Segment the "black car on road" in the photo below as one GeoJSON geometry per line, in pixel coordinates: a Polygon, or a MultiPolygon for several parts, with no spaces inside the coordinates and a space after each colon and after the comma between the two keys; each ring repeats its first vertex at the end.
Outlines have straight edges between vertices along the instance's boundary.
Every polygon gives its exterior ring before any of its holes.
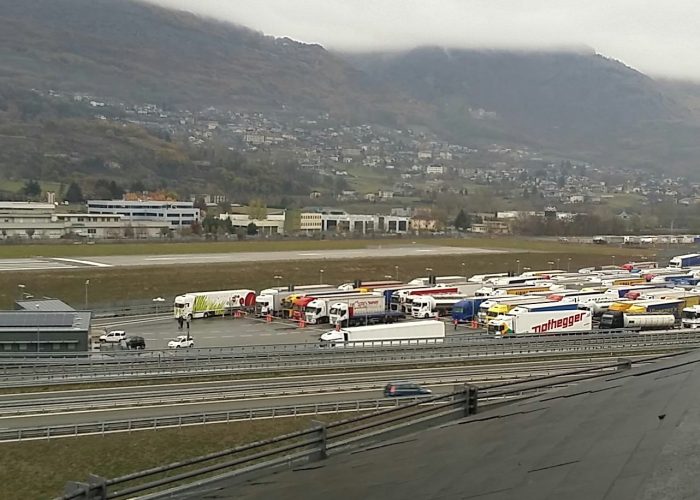
{"type": "Polygon", "coordinates": [[[128,336],[124,341],[124,346],[128,349],[145,349],[145,338],[138,336],[128,336]]]}
{"type": "Polygon", "coordinates": [[[384,396],[387,397],[416,396],[433,394],[430,389],[424,388],[417,384],[412,382],[391,382],[384,387],[384,396]]]}

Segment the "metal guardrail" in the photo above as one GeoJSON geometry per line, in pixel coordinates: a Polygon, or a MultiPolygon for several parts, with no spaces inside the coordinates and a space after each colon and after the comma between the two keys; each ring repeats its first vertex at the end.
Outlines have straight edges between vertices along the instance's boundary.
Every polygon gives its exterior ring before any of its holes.
{"type": "MultiPolygon", "coordinates": [[[[453,420],[477,413],[479,401],[556,387],[567,373],[538,378],[536,385],[527,379],[493,394],[494,385],[489,390],[490,394],[480,396],[478,387],[469,385],[448,394],[428,398],[380,411],[328,424],[319,423],[315,427],[257,442],[111,479],[91,475],[87,483],[69,483],[61,500],[86,499],[113,499],[138,496],[149,499],[166,498],[211,483],[234,480],[249,474],[289,467],[295,464],[320,460],[337,451],[350,449],[363,443],[384,439],[407,432],[434,425],[438,422],[453,420]],[[141,495],[155,490],[159,491],[143,496],[141,495]]],[[[614,363],[575,371],[577,381],[609,375],[610,370],[628,370],[632,364],[628,359],[614,363]]]]}
{"type": "Polygon", "coordinates": [[[404,405],[422,398],[389,398],[383,399],[362,400],[303,404],[286,406],[197,413],[177,416],[149,417],[97,422],[0,430],[0,442],[11,442],[31,440],[43,440],[56,438],[95,435],[143,430],[154,430],[167,428],[251,420],[347,412],[371,411],[404,405]]]}
{"type": "Polygon", "coordinates": [[[58,384],[148,378],[190,376],[210,376],[214,374],[247,374],[274,371],[285,371],[383,365],[393,365],[473,359],[516,357],[522,358],[547,355],[605,353],[609,355],[646,351],[687,349],[700,346],[700,330],[674,331],[650,334],[622,334],[540,337],[527,337],[487,342],[470,342],[432,345],[400,346],[394,348],[322,350],[307,352],[269,351],[244,353],[239,355],[220,354],[213,349],[184,354],[173,352],[169,356],[118,358],[106,360],[74,360],[70,363],[60,362],[29,363],[25,361],[17,363],[5,362],[0,364],[0,379],[5,385],[58,384]]]}

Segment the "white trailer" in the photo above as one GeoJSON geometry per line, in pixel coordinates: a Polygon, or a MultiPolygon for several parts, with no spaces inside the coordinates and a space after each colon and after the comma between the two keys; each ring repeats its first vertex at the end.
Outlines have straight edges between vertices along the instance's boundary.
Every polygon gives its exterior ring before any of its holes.
{"type": "Polygon", "coordinates": [[[194,319],[226,314],[236,310],[251,308],[255,306],[255,291],[247,289],[241,289],[237,290],[212,291],[202,292],[190,292],[176,297],[174,303],[174,315],[175,319],[191,320],[194,319]]]}
{"type": "Polygon", "coordinates": [[[445,337],[445,323],[441,321],[427,320],[401,323],[354,327],[329,331],[321,335],[320,340],[321,347],[362,347],[442,343],[445,337]]]}
{"type": "Polygon", "coordinates": [[[687,307],[682,310],[682,327],[695,329],[700,328],[700,305],[695,305],[693,306],[687,307]]]}
{"type": "Polygon", "coordinates": [[[592,315],[590,311],[576,309],[574,310],[538,312],[519,312],[513,315],[509,314],[499,316],[488,322],[488,332],[498,337],[513,335],[588,331],[592,330],[592,315]]]}
{"type": "Polygon", "coordinates": [[[452,307],[458,302],[470,296],[460,294],[458,295],[419,296],[413,299],[411,306],[411,315],[415,318],[427,319],[430,318],[436,318],[440,316],[450,315],[452,311],[452,307]]]}
{"type": "Polygon", "coordinates": [[[304,319],[309,324],[317,324],[330,322],[330,314],[331,306],[340,303],[351,303],[358,301],[364,304],[364,307],[372,309],[380,306],[385,308],[385,299],[383,295],[372,293],[358,293],[356,294],[349,294],[315,298],[306,305],[304,311],[304,319]]]}

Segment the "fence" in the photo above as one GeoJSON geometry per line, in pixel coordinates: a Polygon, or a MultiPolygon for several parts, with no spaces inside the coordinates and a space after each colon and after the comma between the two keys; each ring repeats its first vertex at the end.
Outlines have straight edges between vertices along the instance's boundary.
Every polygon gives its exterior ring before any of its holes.
{"type": "Polygon", "coordinates": [[[166,498],[217,482],[232,481],[245,477],[295,465],[324,459],[330,454],[353,448],[369,442],[388,439],[392,437],[477,413],[481,401],[555,387],[560,384],[562,376],[580,375],[574,379],[580,381],[608,375],[611,369],[622,370],[630,368],[630,360],[621,360],[616,363],[544,377],[526,382],[499,384],[483,388],[467,385],[451,393],[424,399],[377,412],[327,424],[319,423],[312,428],[167,465],[111,479],[91,475],[87,483],[70,482],[66,487],[66,493],[60,500],[85,499],[114,499],[134,496],[159,490],[143,498],[166,498]],[[513,387],[525,383],[525,387],[513,387]]]}

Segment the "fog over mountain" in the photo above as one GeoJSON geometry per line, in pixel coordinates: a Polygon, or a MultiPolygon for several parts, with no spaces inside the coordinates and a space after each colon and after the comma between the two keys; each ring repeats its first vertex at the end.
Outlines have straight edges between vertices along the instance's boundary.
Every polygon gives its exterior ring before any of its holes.
{"type": "Polygon", "coordinates": [[[230,2],[215,0],[147,0],[154,3],[239,23],[275,36],[286,36],[309,43],[319,43],[332,50],[347,51],[362,51],[408,49],[424,45],[437,45],[455,48],[566,49],[592,47],[600,53],[619,60],[647,74],[686,79],[700,80],[700,58],[695,57],[700,44],[700,32],[697,28],[697,21],[700,17],[700,2],[693,0],[676,0],[669,2],[654,0],[556,0],[374,0],[370,2],[349,2],[345,0],[237,0],[230,2]]]}

